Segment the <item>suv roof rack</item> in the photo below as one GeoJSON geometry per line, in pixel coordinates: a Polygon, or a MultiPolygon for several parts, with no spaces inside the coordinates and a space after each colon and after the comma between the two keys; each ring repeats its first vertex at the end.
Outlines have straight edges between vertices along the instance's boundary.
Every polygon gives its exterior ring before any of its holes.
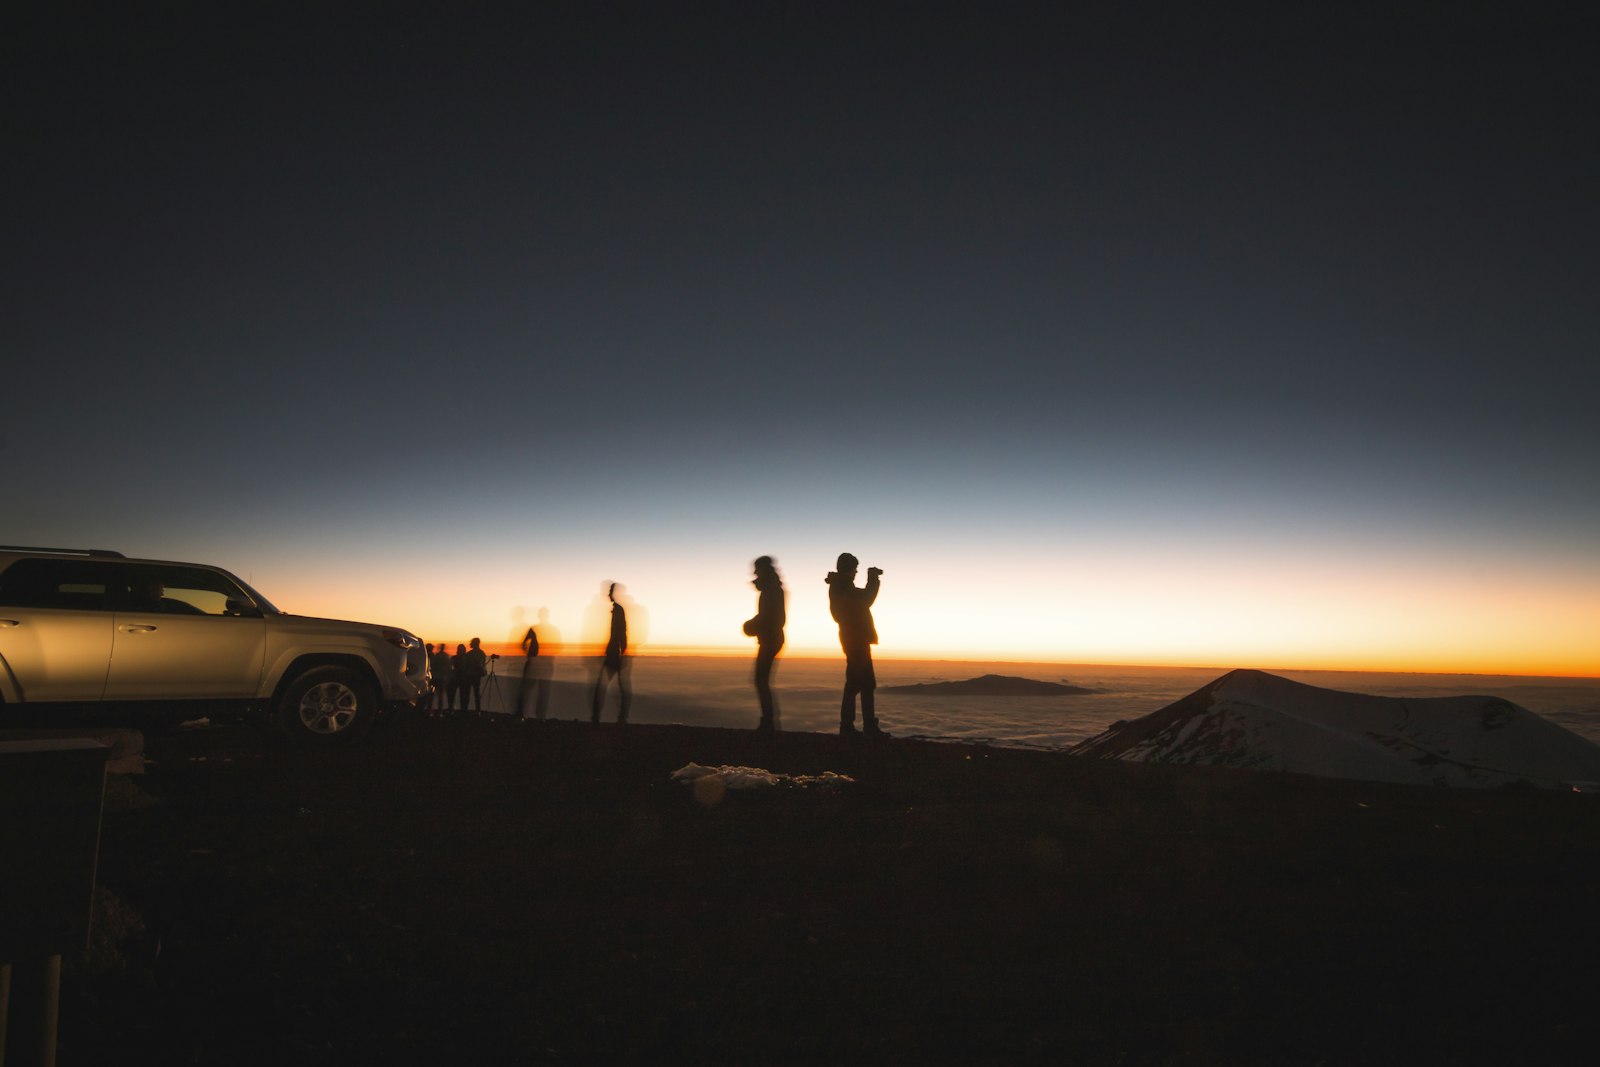
{"type": "Polygon", "coordinates": [[[31,552],[99,557],[126,558],[124,554],[116,550],[93,549],[77,549],[31,546],[0,545],[0,551],[31,552]]]}

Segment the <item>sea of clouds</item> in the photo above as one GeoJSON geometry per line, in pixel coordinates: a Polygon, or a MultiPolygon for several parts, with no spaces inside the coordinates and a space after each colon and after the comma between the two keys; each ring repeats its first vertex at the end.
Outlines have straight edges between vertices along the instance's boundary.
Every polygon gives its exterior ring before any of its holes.
{"type": "MultiPolygon", "coordinates": [[[[876,665],[879,686],[960,680],[995,674],[1067,683],[1098,690],[1088,695],[1040,697],[973,697],[878,693],[879,720],[895,735],[1041,749],[1062,749],[1103,731],[1110,724],[1156,711],[1226,673],[1232,667],[1182,668],[991,662],[883,660],[876,665]]],[[[1418,697],[1495,695],[1525,708],[1600,744],[1600,680],[1478,675],[1448,675],[1321,671],[1274,671],[1281,676],[1323,688],[1385,696],[1418,697]]],[[[752,682],[753,660],[738,657],[646,655],[632,664],[632,721],[739,728],[755,726],[758,716],[752,682]]],[[[837,729],[843,660],[788,658],[780,660],[774,681],[783,730],[828,732],[837,729]]],[[[587,719],[593,684],[589,662],[572,656],[556,660],[549,715],[557,719],[587,719]]],[[[522,663],[502,657],[489,702],[491,710],[515,710],[522,663]]],[[[619,699],[615,682],[609,688],[602,718],[614,720],[619,699]]]]}

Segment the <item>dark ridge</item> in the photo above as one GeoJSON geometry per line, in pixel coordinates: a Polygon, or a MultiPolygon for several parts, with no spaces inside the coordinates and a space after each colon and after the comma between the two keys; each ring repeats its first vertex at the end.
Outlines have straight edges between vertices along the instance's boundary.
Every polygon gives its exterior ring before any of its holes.
{"type": "Polygon", "coordinates": [[[647,1062],[890,1062],[1235,1063],[1581,1063],[1593,1058],[1589,1027],[1517,1024],[1520,1019],[1583,1020],[1593,1001],[1593,886],[1600,874],[1595,798],[1515,788],[1494,796],[1225,768],[1137,764],[898,738],[876,745],[815,733],[553,721],[538,727],[495,717],[395,718],[342,752],[305,751],[244,727],[177,730],[146,738],[140,774],[111,776],[100,837],[92,953],[63,955],[62,1064],[186,1063],[223,1064],[647,1062]],[[696,792],[670,776],[689,762],[852,777],[845,790],[696,792]],[[1499,983],[1486,1011],[1483,974],[1518,974],[1538,952],[1539,981],[1499,983]],[[871,1005],[841,1010],[841,994],[871,1005]]]}

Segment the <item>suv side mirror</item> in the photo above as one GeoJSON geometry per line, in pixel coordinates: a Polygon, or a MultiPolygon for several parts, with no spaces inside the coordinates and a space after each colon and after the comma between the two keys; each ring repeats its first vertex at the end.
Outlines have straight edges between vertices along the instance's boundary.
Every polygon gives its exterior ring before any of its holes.
{"type": "Polygon", "coordinates": [[[230,616],[253,618],[262,618],[262,612],[253,604],[247,601],[230,598],[225,601],[225,613],[230,616]]]}

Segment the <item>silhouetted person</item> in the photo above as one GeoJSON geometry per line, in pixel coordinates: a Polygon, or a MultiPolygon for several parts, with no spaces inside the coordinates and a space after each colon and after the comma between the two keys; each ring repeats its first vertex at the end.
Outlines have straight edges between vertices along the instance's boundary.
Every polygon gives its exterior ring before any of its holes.
{"type": "Polygon", "coordinates": [[[467,658],[467,649],[465,645],[458,643],[455,654],[451,657],[452,681],[448,710],[465,710],[466,698],[464,689],[466,674],[469,669],[467,658]]]}
{"type": "Polygon", "coordinates": [[[533,627],[529,625],[521,641],[521,645],[524,655],[524,661],[521,681],[518,690],[515,718],[520,721],[528,717],[527,712],[528,698],[537,681],[537,666],[540,649],[537,633],[533,627]]]}
{"type": "Polygon", "coordinates": [[[430,714],[449,710],[454,692],[454,674],[450,656],[443,641],[436,646],[426,645],[433,686],[433,690],[430,696],[429,709],[430,714]]]}
{"type": "Polygon", "coordinates": [[[783,646],[786,620],[785,591],[771,556],[761,556],[754,561],[754,579],[752,583],[759,592],[757,614],[743,624],[744,634],[758,638],[758,649],[754,679],[761,715],[757,730],[771,732],[779,728],[780,723],[771,687],[771,678],[776,659],[783,646]]]}
{"type": "Polygon", "coordinates": [[[539,622],[529,627],[522,639],[521,646],[525,655],[522,682],[518,693],[517,714],[518,720],[527,720],[529,711],[529,698],[532,693],[532,716],[535,721],[544,722],[547,716],[553,671],[553,656],[559,649],[559,634],[548,622],[548,608],[539,608],[539,622]]]}
{"type": "Polygon", "coordinates": [[[869,567],[865,587],[857,588],[854,583],[859,561],[848,552],[838,556],[837,571],[828,573],[830,613],[839,626],[840,642],[846,657],[846,675],[841,707],[840,736],[855,736],[856,697],[860,698],[863,733],[870,738],[887,736],[878,726],[874,708],[875,678],[870,647],[879,641],[871,611],[879,591],[882,569],[869,567]]]}
{"type": "Polygon", "coordinates": [[[631,701],[630,666],[627,655],[627,626],[626,613],[617,599],[617,583],[611,583],[607,596],[611,601],[609,634],[600,666],[593,695],[591,718],[592,724],[598,724],[609,681],[613,676],[618,680],[620,695],[620,708],[617,721],[619,725],[627,722],[631,701]]]}
{"type": "Polygon", "coordinates": [[[463,660],[465,667],[458,665],[457,670],[461,685],[462,701],[462,712],[467,711],[469,697],[475,711],[482,712],[481,693],[483,680],[487,672],[487,657],[480,645],[480,639],[475,637],[470,640],[470,648],[464,653],[463,660]]]}
{"type": "Polygon", "coordinates": [[[550,712],[550,689],[554,686],[555,668],[555,657],[562,655],[562,633],[550,624],[550,608],[539,608],[539,621],[528,627],[539,642],[539,655],[534,664],[533,686],[534,690],[533,717],[542,723],[550,712]]]}

